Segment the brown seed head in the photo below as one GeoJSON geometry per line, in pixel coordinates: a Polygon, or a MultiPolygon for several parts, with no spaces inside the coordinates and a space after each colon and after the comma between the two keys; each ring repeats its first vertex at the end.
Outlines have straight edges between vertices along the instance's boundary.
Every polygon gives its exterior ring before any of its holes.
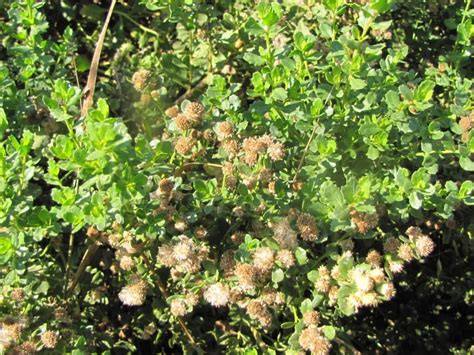
{"type": "Polygon", "coordinates": [[[311,352],[311,354],[321,355],[325,355],[329,354],[331,347],[330,343],[321,333],[316,327],[312,326],[313,327],[304,328],[299,337],[299,344],[303,349],[311,352]]]}
{"type": "Polygon", "coordinates": [[[178,138],[175,144],[175,149],[177,153],[181,155],[185,155],[189,153],[192,149],[195,143],[194,139],[190,137],[182,137],[178,138]]]}
{"type": "Polygon", "coordinates": [[[151,77],[151,72],[145,69],[141,69],[139,70],[133,74],[132,79],[132,83],[135,89],[140,92],[144,90],[148,84],[151,77]]]}
{"type": "Polygon", "coordinates": [[[234,128],[232,123],[230,122],[225,121],[223,122],[218,122],[215,127],[215,129],[218,135],[223,138],[227,138],[231,136],[233,134],[234,128]]]}
{"type": "Polygon", "coordinates": [[[165,115],[171,118],[176,118],[179,113],[179,108],[176,106],[172,106],[165,110],[165,115]]]}
{"type": "Polygon", "coordinates": [[[189,118],[193,120],[200,121],[202,117],[205,112],[205,109],[203,105],[197,102],[192,102],[188,104],[186,108],[185,113],[189,118]]]}
{"type": "Polygon", "coordinates": [[[58,337],[56,333],[52,331],[45,331],[41,336],[41,341],[46,349],[54,349],[56,346],[58,341],[58,337]]]}

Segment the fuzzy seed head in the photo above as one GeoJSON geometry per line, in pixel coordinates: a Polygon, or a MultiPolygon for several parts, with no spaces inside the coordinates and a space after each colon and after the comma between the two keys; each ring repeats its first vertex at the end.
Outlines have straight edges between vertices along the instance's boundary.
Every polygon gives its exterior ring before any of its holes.
{"type": "Polygon", "coordinates": [[[231,157],[232,157],[236,156],[239,152],[239,143],[234,139],[225,139],[220,143],[220,147],[231,157]]]}
{"type": "Polygon", "coordinates": [[[434,245],[435,246],[433,241],[430,237],[423,235],[418,238],[415,243],[416,249],[420,256],[422,257],[426,257],[432,253],[434,249],[434,245]]]}
{"type": "Polygon", "coordinates": [[[195,228],[194,233],[196,237],[196,238],[200,239],[204,239],[208,234],[208,232],[206,228],[202,226],[199,226],[195,228]]]}
{"type": "Polygon", "coordinates": [[[253,264],[257,270],[257,271],[261,273],[265,273],[270,270],[272,269],[274,262],[274,254],[272,250],[270,248],[266,247],[260,247],[262,248],[257,248],[253,255],[253,264]]]}
{"type": "Polygon", "coordinates": [[[197,102],[192,102],[188,104],[186,108],[185,113],[190,119],[199,121],[205,113],[205,109],[203,105],[197,102]]]}
{"type": "Polygon", "coordinates": [[[145,301],[147,289],[147,283],[143,280],[137,275],[133,275],[130,280],[130,283],[121,290],[118,296],[121,301],[124,305],[131,306],[141,306],[145,301]]]}
{"type": "Polygon", "coordinates": [[[86,232],[87,237],[91,238],[95,238],[99,237],[100,233],[98,229],[93,226],[89,226],[86,232]]]}
{"type": "Polygon", "coordinates": [[[389,282],[382,285],[380,289],[381,294],[388,300],[393,298],[395,296],[396,292],[395,288],[393,283],[389,282]]]}
{"type": "Polygon", "coordinates": [[[419,227],[415,227],[411,226],[405,232],[408,237],[409,235],[409,239],[412,241],[414,241],[419,237],[423,235],[422,231],[419,227]]]}
{"type": "Polygon", "coordinates": [[[12,344],[17,343],[21,336],[23,331],[24,325],[15,321],[12,319],[8,319],[8,320],[0,324],[0,344],[7,348],[11,346],[12,344]]]}
{"type": "Polygon", "coordinates": [[[14,348],[12,354],[19,355],[26,355],[35,354],[36,352],[36,345],[34,342],[30,341],[26,341],[19,345],[14,348]]]}
{"type": "Polygon", "coordinates": [[[384,247],[384,251],[388,253],[396,253],[401,244],[399,240],[398,239],[393,237],[389,237],[385,242],[383,246],[384,247]]]}
{"type": "Polygon", "coordinates": [[[377,306],[380,302],[377,296],[377,293],[370,291],[372,292],[362,293],[360,296],[360,300],[363,306],[377,306]]]}
{"type": "Polygon", "coordinates": [[[141,69],[139,70],[133,74],[132,79],[132,83],[135,89],[140,92],[144,90],[148,84],[151,77],[151,72],[145,69],[141,69]]]}
{"type": "Polygon", "coordinates": [[[409,262],[413,260],[413,252],[411,246],[407,243],[402,243],[398,249],[398,256],[403,260],[407,262],[409,262]]]}
{"type": "Polygon", "coordinates": [[[175,222],[174,227],[176,230],[182,233],[187,230],[188,226],[186,222],[183,220],[179,220],[175,222]]]}
{"type": "Polygon", "coordinates": [[[179,113],[179,108],[176,106],[172,106],[165,110],[165,115],[169,117],[170,118],[176,118],[179,113]]]}
{"type": "Polygon", "coordinates": [[[239,245],[244,241],[245,233],[241,232],[242,231],[238,231],[234,233],[233,233],[230,238],[234,245],[239,245]]]}
{"type": "Polygon", "coordinates": [[[161,179],[159,183],[159,190],[160,194],[167,195],[169,195],[173,189],[174,188],[174,184],[173,183],[170,179],[166,178],[162,179],[161,179]]]}
{"type": "Polygon", "coordinates": [[[230,298],[230,291],[228,286],[221,283],[216,283],[209,286],[205,291],[203,295],[204,299],[214,307],[220,307],[224,306],[229,302],[230,298]]]}
{"type": "Polygon", "coordinates": [[[375,212],[375,214],[370,214],[359,212],[354,210],[350,212],[352,222],[356,225],[356,228],[358,232],[362,234],[366,234],[370,229],[372,229],[378,225],[378,216],[375,212]]]}
{"type": "Polygon", "coordinates": [[[16,302],[21,302],[24,300],[25,296],[25,292],[23,288],[14,288],[11,292],[11,299],[16,302]]]}
{"type": "Polygon", "coordinates": [[[223,138],[227,138],[231,136],[233,134],[234,128],[233,124],[231,122],[225,121],[223,122],[218,122],[215,127],[215,129],[218,135],[223,138]]]}
{"type": "Polygon", "coordinates": [[[41,336],[41,341],[46,349],[54,349],[56,346],[58,341],[58,337],[56,333],[52,331],[45,331],[41,336]]]}
{"type": "Polygon", "coordinates": [[[268,327],[271,323],[271,315],[265,303],[260,300],[251,300],[247,306],[246,311],[247,309],[247,313],[251,319],[257,320],[264,327],[268,327]]]}
{"type": "Polygon", "coordinates": [[[164,245],[160,247],[159,247],[158,251],[157,260],[158,263],[167,267],[171,267],[175,265],[176,261],[173,256],[173,247],[169,245],[164,245]]]}
{"type": "Polygon", "coordinates": [[[391,262],[389,263],[389,267],[390,271],[394,274],[397,274],[403,272],[404,268],[403,264],[400,262],[391,262]]]}
{"type": "Polygon", "coordinates": [[[301,234],[301,238],[306,241],[314,241],[318,238],[319,234],[319,230],[315,222],[313,217],[309,214],[305,213],[301,213],[298,218],[297,221],[297,227],[298,229],[301,234]]]}
{"type": "Polygon", "coordinates": [[[320,355],[325,355],[329,354],[331,347],[330,343],[321,333],[316,327],[310,327],[303,329],[299,337],[299,344],[304,350],[309,351],[313,354],[320,355]]]}
{"type": "Polygon", "coordinates": [[[273,143],[268,146],[267,151],[267,152],[269,156],[272,161],[279,161],[284,159],[285,157],[285,151],[284,146],[282,143],[276,142],[278,143],[273,143]]]}
{"type": "Polygon", "coordinates": [[[374,282],[367,274],[363,273],[358,270],[352,270],[355,272],[352,272],[352,277],[357,288],[362,291],[364,292],[368,292],[372,290],[374,286],[374,282]]]}
{"type": "Polygon", "coordinates": [[[191,129],[195,125],[195,121],[192,120],[188,118],[185,114],[180,113],[174,118],[176,126],[179,130],[184,131],[191,129]]]}
{"type": "Polygon", "coordinates": [[[252,290],[255,286],[257,271],[255,267],[249,264],[242,263],[238,263],[234,270],[234,274],[238,279],[239,286],[243,291],[247,291],[252,290]]]}
{"type": "Polygon", "coordinates": [[[375,267],[380,265],[382,257],[381,256],[379,252],[375,250],[371,250],[367,255],[366,260],[370,265],[375,267]]]}
{"type": "Polygon", "coordinates": [[[295,258],[291,250],[285,249],[281,249],[283,250],[278,251],[276,258],[278,262],[280,262],[282,266],[283,267],[287,269],[291,267],[295,264],[295,258]]]}
{"type": "Polygon", "coordinates": [[[286,249],[294,249],[297,245],[297,234],[292,228],[290,224],[288,219],[285,218],[273,223],[272,225],[273,235],[274,239],[277,241],[281,248],[286,249]]]}
{"type": "Polygon", "coordinates": [[[220,266],[223,271],[224,275],[224,276],[228,276],[232,275],[235,267],[234,255],[234,251],[230,250],[226,250],[222,255],[220,262],[220,266]]]}
{"type": "Polygon", "coordinates": [[[262,293],[260,297],[260,298],[265,304],[270,305],[279,305],[284,303],[284,297],[283,293],[279,292],[277,292],[274,290],[270,288],[266,288],[262,293]]]}
{"type": "Polygon", "coordinates": [[[330,278],[325,277],[321,277],[316,281],[315,285],[315,289],[320,292],[323,293],[328,293],[331,287],[330,278]]]}
{"type": "Polygon", "coordinates": [[[385,277],[385,273],[383,269],[381,267],[377,267],[369,271],[369,275],[372,280],[376,283],[380,283],[384,281],[385,277]]]}
{"type": "Polygon", "coordinates": [[[175,149],[178,154],[183,155],[190,153],[195,143],[194,139],[190,137],[182,137],[178,138],[175,144],[175,149]]]}
{"type": "Polygon", "coordinates": [[[187,314],[188,312],[187,310],[185,301],[182,299],[173,299],[171,302],[170,306],[170,310],[172,314],[176,317],[181,317],[187,314]]]}
{"type": "Polygon", "coordinates": [[[313,311],[309,311],[303,314],[303,321],[306,326],[310,326],[312,325],[316,326],[319,325],[320,320],[320,316],[319,312],[312,310],[313,311]]]}
{"type": "Polygon", "coordinates": [[[135,263],[132,257],[128,256],[123,256],[120,258],[119,265],[122,270],[126,270],[128,271],[132,269],[135,265],[135,263]]]}

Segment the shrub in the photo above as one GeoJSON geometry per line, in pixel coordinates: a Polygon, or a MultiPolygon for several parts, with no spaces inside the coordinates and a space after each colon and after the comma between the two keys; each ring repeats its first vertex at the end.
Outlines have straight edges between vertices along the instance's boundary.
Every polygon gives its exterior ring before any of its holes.
{"type": "MultiPolygon", "coordinates": [[[[466,66],[471,49],[471,1],[451,13],[451,47],[425,66],[405,42],[405,28],[388,19],[392,11],[403,9],[401,3],[384,0],[360,1],[328,0],[273,3],[219,2],[211,6],[204,2],[147,0],[119,7],[106,41],[95,106],[81,117],[83,96],[69,65],[80,73],[89,70],[88,60],[73,61],[67,53],[88,46],[87,40],[74,41],[81,29],[69,27],[61,34],[48,27],[46,2],[15,1],[5,7],[9,21],[1,26],[6,54],[0,65],[2,87],[0,117],[0,271],[3,278],[0,327],[2,347],[14,353],[51,349],[60,353],[72,351],[80,353],[119,348],[134,351],[145,343],[155,345],[154,351],[211,351],[240,353],[309,351],[321,355],[333,349],[355,351],[343,319],[395,297],[397,276],[408,266],[436,253],[442,233],[423,224],[433,216],[465,235],[465,221],[457,221],[473,203],[472,158],[474,147],[471,80],[466,66]],[[124,22],[139,29],[130,31],[122,27],[124,22]]],[[[66,6],[72,14],[105,15],[103,8],[66,6]]]]}

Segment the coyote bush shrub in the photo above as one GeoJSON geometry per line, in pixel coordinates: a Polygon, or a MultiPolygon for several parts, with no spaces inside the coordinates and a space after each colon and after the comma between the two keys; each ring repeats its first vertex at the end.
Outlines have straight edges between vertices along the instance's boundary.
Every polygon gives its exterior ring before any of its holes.
{"type": "Polygon", "coordinates": [[[349,1],[218,2],[145,0],[118,3],[107,35],[99,71],[95,106],[82,116],[81,106],[90,89],[83,90],[92,50],[98,38],[97,22],[105,17],[109,3],[102,7],[81,2],[61,4],[68,25],[62,33],[53,27],[55,8],[45,1],[19,0],[0,4],[2,42],[0,64],[0,273],[2,279],[0,341],[3,351],[22,354],[38,351],[80,354],[118,350],[135,351],[151,346],[154,352],[298,353],[306,351],[317,354],[355,351],[343,319],[390,300],[397,294],[397,280],[409,263],[421,263],[452,238],[425,222],[433,217],[460,236],[473,235],[467,218],[473,204],[474,143],[471,80],[468,64],[472,49],[472,13],[470,1],[453,3],[444,34],[448,48],[425,61],[407,37],[411,23],[391,21],[391,14],[404,8],[402,2],[385,0],[349,1]],[[77,15],[84,24],[72,22],[77,15]]]}

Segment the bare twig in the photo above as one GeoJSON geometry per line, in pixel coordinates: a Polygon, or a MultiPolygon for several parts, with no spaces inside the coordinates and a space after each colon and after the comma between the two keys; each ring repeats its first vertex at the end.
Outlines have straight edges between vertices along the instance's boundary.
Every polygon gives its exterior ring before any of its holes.
{"type": "Polygon", "coordinates": [[[200,90],[206,87],[207,85],[208,76],[207,75],[200,79],[200,80],[195,86],[187,90],[184,94],[179,97],[174,101],[174,105],[178,105],[185,100],[193,96],[195,92],[200,90]]]}
{"type": "Polygon", "coordinates": [[[66,292],[66,297],[67,297],[72,294],[72,293],[77,285],[79,280],[85,269],[90,263],[93,257],[98,249],[100,245],[98,241],[94,241],[94,243],[90,245],[86,251],[76,272],[73,277],[71,285],[69,288],[67,294],[66,292]]]}
{"type": "Polygon", "coordinates": [[[117,0],[112,0],[111,4],[109,8],[108,13],[98,40],[96,46],[92,60],[87,82],[86,86],[83,92],[83,94],[85,97],[83,105],[81,111],[81,115],[85,116],[93,103],[93,98],[95,90],[98,69],[100,58],[101,53],[107,30],[115,5],[117,0]]]}
{"type": "Polygon", "coordinates": [[[70,275],[71,263],[71,258],[74,241],[74,235],[75,234],[71,233],[69,239],[68,251],[66,268],[65,273],[64,295],[65,299],[67,297],[69,280],[70,275]]]}
{"type": "Polygon", "coordinates": [[[346,347],[351,351],[352,351],[351,355],[358,355],[363,354],[351,344],[344,340],[338,337],[337,337],[333,340],[340,345],[344,345],[346,347]]]}

